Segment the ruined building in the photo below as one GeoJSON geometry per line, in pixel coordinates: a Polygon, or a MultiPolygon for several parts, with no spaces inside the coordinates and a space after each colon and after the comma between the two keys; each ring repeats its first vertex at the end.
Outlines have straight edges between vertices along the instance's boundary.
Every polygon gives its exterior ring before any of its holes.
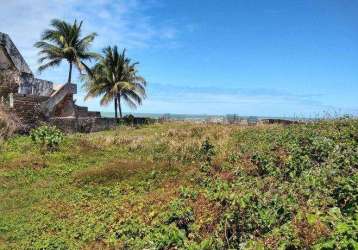
{"type": "Polygon", "coordinates": [[[85,132],[102,130],[116,125],[114,119],[101,118],[100,112],[96,112],[88,111],[88,107],[82,107],[75,104],[74,95],[77,91],[77,85],[73,84],[54,84],[53,82],[36,78],[26,62],[8,35],[0,32],[0,72],[4,75],[12,74],[12,77],[7,80],[6,84],[12,87],[10,93],[6,92],[0,93],[1,101],[7,105],[9,109],[16,113],[21,120],[29,126],[33,126],[40,120],[53,124],[68,132],[81,131],[85,132]]]}

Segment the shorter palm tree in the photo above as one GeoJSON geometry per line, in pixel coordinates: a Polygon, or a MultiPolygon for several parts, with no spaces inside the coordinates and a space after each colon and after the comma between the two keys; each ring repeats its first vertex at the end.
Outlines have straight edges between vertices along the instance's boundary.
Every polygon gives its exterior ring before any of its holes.
{"type": "Polygon", "coordinates": [[[138,63],[131,63],[130,59],[126,57],[124,49],[121,55],[118,51],[117,46],[112,47],[108,47],[103,50],[103,56],[95,66],[88,70],[88,75],[84,77],[85,83],[84,87],[87,92],[85,99],[101,96],[100,105],[107,105],[114,100],[115,119],[118,119],[118,109],[121,119],[122,117],[122,113],[121,100],[123,99],[131,108],[135,108],[142,103],[142,99],[146,97],[145,86],[146,88],[146,82],[144,78],[138,75],[138,71],[136,67],[138,63]]]}

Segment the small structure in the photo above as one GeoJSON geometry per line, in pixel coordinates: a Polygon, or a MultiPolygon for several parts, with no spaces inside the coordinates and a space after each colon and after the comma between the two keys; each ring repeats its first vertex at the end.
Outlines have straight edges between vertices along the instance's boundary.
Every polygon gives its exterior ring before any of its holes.
{"type": "Polygon", "coordinates": [[[10,108],[15,112],[24,123],[30,126],[35,126],[35,123],[42,120],[52,123],[69,132],[80,131],[80,124],[87,128],[85,132],[96,131],[112,127],[116,124],[115,120],[110,118],[101,118],[100,112],[96,112],[88,111],[88,107],[83,107],[76,105],[73,97],[77,92],[77,85],[70,83],[56,85],[49,81],[36,78],[26,62],[8,35],[0,32],[0,72],[11,72],[16,75],[16,82],[12,84],[17,85],[10,95],[2,98],[10,98],[8,103],[10,108]]]}
{"type": "Polygon", "coordinates": [[[301,122],[297,121],[285,119],[273,118],[267,118],[265,119],[261,119],[261,122],[264,124],[280,124],[287,125],[294,124],[298,124],[301,122]]]}

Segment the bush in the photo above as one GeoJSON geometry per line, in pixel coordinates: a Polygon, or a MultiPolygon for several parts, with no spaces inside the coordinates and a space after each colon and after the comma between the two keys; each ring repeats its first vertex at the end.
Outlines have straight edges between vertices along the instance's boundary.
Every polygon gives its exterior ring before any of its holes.
{"type": "Polygon", "coordinates": [[[184,245],[184,242],[186,238],[184,232],[174,225],[172,223],[171,225],[165,226],[161,226],[153,233],[151,237],[154,239],[153,241],[155,245],[155,249],[177,249],[184,245]]]}
{"type": "Polygon", "coordinates": [[[135,117],[134,116],[130,114],[131,115],[127,115],[123,117],[123,118],[127,124],[133,124],[134,122],[135,117]]]}
{"type": "Polygon", "coordinates": [[[174,200],[170,205],[168,212],[165,214],[164,219],[165,223],[169,225],[170,224],[175,224],[179,229],[184,230],[186,234],[188,234],[190,230],[189,231],[190,224],[194,222],[194,215],[192,209],[186,205],[183,201],[184,200],[177,199],[179,200],[174,200]]]}
{"type": "Polygon", "coordinates": [[[342,179],[338,184],[333,193],[333,197],[337,202],[337,207],[338,205],[341,209],[343,213],[353,214],[358,208],[358,173],[354,174],[356,175],[346,178],[342,179]]]}
{"type": "Polygon", "coordinates": [[[58,129],[55,127],[45,125],[43,126],[42,126],[32,130],[30,135],[33,142],[40,145],[43,150],[52,151],[54,151],[58,149],[59,144],[63,141],[64,137],[63,133],[58,129]]]}
{"type": "Polygon", "coordinates": [[[344,217],[341,212],[339,208],[334,207],[329,210],[328,214],[322,218],[326,223],[330,225],[332,231],[331,236],[327,239],[322,240],[312,248],[315,249],[324,249],[328,250],[339,249],[357,249],[358,245],[357,241],[358,235],[358,216],[357,212],[354,217],[344,217]]]}
{"type": "Polygon", "coordinates": [[[214,145],[210,142],[209,138],[206,138],[202,144],[199,151],[199,156],[200,160],[201,160],[209,164],[211,163],[212,159],[212,158],[215,154],[215,149],[214,145]]]}

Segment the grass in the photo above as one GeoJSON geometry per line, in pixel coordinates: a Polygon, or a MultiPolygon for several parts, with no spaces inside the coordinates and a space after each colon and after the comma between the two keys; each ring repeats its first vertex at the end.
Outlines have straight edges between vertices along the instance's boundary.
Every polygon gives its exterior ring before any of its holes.
{"type": "Polygon", "coordinates": [[[357,249],[358,215],[357,211],[358,125],[357,120],[338,120],[307,125],[242,127],[231,125],[215,125],[180,123],[157,124],[141,127],[121,127],[115,130],[89,134],[67,135],[57,151],[45,153],[26,136],[13,138],[0,145],[0,249],[208,249],[300,249],[305,248],[328,249],[357,249]]]}

